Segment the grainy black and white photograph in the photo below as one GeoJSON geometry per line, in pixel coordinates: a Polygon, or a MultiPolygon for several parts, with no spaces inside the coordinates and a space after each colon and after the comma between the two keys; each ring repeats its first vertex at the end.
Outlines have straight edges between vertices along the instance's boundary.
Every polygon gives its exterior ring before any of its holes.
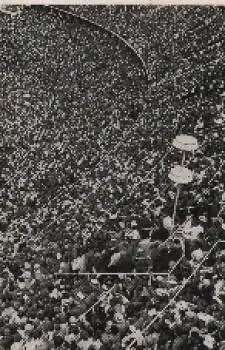
{"type": "Polygon", "coordinates": [[[1,103],[0,124],[0,350],[210,350],[225,350],[225,74],[224,63],[225,7],[220,6],[66,5],[0,5],[0,99],[1,103]]]}

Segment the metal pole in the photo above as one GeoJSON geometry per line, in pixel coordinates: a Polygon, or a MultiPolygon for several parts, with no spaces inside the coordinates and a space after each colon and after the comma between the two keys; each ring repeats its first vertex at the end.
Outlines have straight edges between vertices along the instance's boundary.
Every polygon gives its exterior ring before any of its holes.
{"type": "Polygon", "coordinates": [[[181,166],[183,166],[185,161],[185,151],[183,151],[182,159],[181,166]]]}
{"type": "Polygon", "coordinates": [[[176,214],[178,201],[180,193],[180,184],[177,184],[177,189],[176,196],[174,204],[173,214],[172,219],[172,232],[174,231],[175,221],[176,214]]]}
{"type": "MultiPolygon", "coordinates": [[[[181,185],[179,184],[177,184],[176,198],[175,199],[173,212],[172,221],[172,232],[174,231],[175,221],[175,220],[177,209],[178,202],[181,188],[181,185]]],[[[183,151],[182,157],[181,166],[183,166],[185,161],[185,151],[183,151]]]]}

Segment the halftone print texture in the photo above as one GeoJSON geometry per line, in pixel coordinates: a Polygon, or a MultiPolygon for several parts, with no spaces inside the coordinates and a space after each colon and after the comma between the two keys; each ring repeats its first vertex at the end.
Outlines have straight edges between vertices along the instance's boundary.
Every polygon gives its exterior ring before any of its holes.
{"type": "Polygon", "coordinates": [[[1,5],[0,10],[0,88],[1,92],[0,187],[0,350],[62,349],[96,350],[147,349],[174,350],[185,349],[223,349],[225,338],[224,326],[225,196],[225,172],[224,149],[225,133],[224,8],[208,6],[43,6],[1,5]]]}

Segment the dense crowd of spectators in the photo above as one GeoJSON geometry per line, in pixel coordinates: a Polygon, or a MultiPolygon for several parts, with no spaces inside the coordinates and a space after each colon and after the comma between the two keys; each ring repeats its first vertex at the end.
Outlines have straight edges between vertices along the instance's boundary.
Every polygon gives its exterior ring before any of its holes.
{"type": "Polygon", "coordinates": [[[223,314],[223,283],[224,253],[222,245],[218,245],[171,305],[168,313],[157,318],[159,311],[163,309],[216,241],[225,239],[225,230],[223,204],[225,198],[224,145],[224,126],[220,119],[220,93],[224,92],[223,41],[223,27],[224,9],[209,7],[78,7],[69,8],[76,14],[85,16],[118,33],[132,45],[147,63],[149,78],[148,87],[141,64],[123,42],[108,33],[79,19],[45,7],[24,8],[19,16],[1,15],[1,45],[0,70],[2,105],[1,175],[0,258],[0,347],[7,350],[58,349],[115,349],[126,348],[135,336],[135,349],[213,349],[223,349],[222,342],[225,338],[223,314]],[[190,133],[198,138],[200,149],[194,154],[187,155],[186,164],[195,173],[194,182],[182,188],[175,224],[182,225],[182,230],[176,232],[176,239],[172,240],[164,219],[171,217],[176,188],[167,178],[171,166],[181,162],[181,154],[170,146],[173,137],[181,132],[190,133]],[[170,276],[109,276],[114,273],[169,272],[170,276]],[[76,277],[76,272],[108,273],[108,276],[76,277]],[[155,322],[147,327],[155,316],[155,322]]]}

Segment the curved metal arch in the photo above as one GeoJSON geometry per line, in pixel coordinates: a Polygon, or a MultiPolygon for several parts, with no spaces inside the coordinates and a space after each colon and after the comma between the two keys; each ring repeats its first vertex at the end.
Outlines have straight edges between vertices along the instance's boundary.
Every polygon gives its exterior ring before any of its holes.
{"type": "Polygon", "coordinates": [[[17,5],[13,6],[5,5],[1,5],[0,8],[0,12],[13,16],[19,15],[21,11],[21,6],[17,5]],[[15,10],[13,10],[11,9],[10,11],[9,7],[13,7],[14,8],[15,6],[15,10]]]}
{"type": "Polygon", "coordinates": [[[129,42],[117,33],[110,29],[96,22],[91,20],[86,17],[79,15],[76,14],[70,11],[64,9],[60,7],[49,5],[46,6],[52,9],[52,10],[56,10],[67,15],[72,16],[85,23],[93,26],[100,30],[105,32],[116,38],[124,44],[136,57],[141,64],[142,69],[144,73],[147,85],[149,84],[149,77],[147,65],[142,57],[129,42]]]}

